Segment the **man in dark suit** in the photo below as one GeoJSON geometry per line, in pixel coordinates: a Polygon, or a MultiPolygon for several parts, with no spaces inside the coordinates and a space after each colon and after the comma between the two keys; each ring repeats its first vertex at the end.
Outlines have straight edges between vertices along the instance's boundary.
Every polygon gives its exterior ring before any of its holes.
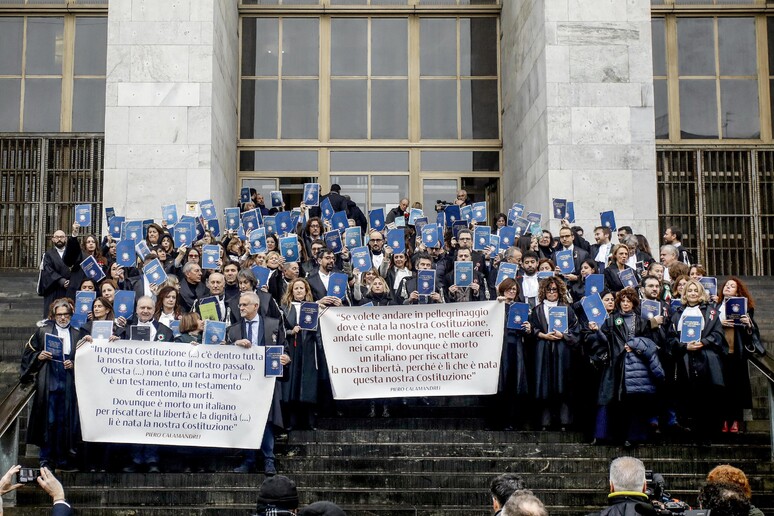
{"type": "Polygon", "coordinates": [[[596,243],[591,245],[589,256],[595,260],[598,266],[599,273],[602,273],[607,266],[608,259],[612,249],[611,237],[612,233],[609,227],[603,226],[598,226],[594,228],[594,233],[593,233],[596,243]]]}
{"type": "MultiPolygon", "coordinates": [[[[226,301],[225,294],[225,276],[219,272],[212,272],[208,278],[206,283],[211,297],[207,299],[215,298],[218,305],[217,309],[219,316],[219,320],[228,324],[233,324],[239,320],[239,315],[238,308],[235,312],[233,301],[238,300],[238,295],[226,301]]],[[[201,315],[200,305],[201,298],[194,301],[191,311],[197,312],[201,315]]]]}
{"type": "Polygon", "coordinates": [[[538,256],[534,251],[526,251],[523,255],[519,274],[516,279],[519,284],[519,301],[527,303],[532,307],[537,305],[539,286],[539,282],[537,278],[538,256]]]}
{"type": "MultiPolygon", "coordinates": [[[[283,366],[287,366],[290,362],[284,330],[279,319],[264,317],[259,313],[260,301],[257,294],[253,292],[245,292],[240,295],[239,304],[241,320],[227,328],[226,340],[228,344],[244,347],[275,345],[283,346],[284,351],[280,359],[283,366]]],[[[264,458],[264,473],[269,476],[276,474],[274,447],[274,426],[283,427],[282,413],[280,405],[281,395],[280,382],[275,382],[273,399],[260,448],[264,458]]],[[[244,462],[233,471],[240,473],[248,473],[255,469],[256,455],[254,450],[246,450],[244,462]]],[[[285,373],[288,374],[288,368],[284,368],[285,373]]]]}
{"type": "MultiPolygon", "coordinates": [[[[484,275],[480,272],[474,269],[472,283],[470,287],[458,287],[455,283],[455,273],[453,269],[446,274],[445,284],[449,286],[445,288],[445,300],[450,303],[454,302],[483,301],[489,299],[489,292],[484,275]]],[[[461,248],[457,252],[456,262],[471,262],[471,250],[466,248],[461,248]]]]}
{"type": "Polygon", "coordinates": [[[586,251],[574,245],[574,238],[575,236],[569,226],[564,226],[560,229],[559,234],[560,245],[554,252],[552,258],[555,264],[557,264],[557,272],[561,272],[558,269],[558,263],[556,255],[557,252],[569,250],[572,251],[574,269],[574,273],[562,275],[566,281],[577,281],[580,274],[581,265],[589,256],[586,251]]]}
{"type": "Polygon", "coordinates": [[[329,248],[324,248],[319,251],[318,256],[319,268],[317,272],[308,277],[308,281],[315,301],[322,301],[323,304],[330,306],[342,306],[340,305],[350,306],[349,295],[345,295],[344,300],[334,296],[328,296],[328,286],[332,272],[342,272],[334,268],[336,258],[334,253],[329,248]]]}
{"type": "MultiPolygon", "coordinates": [[[[420,296],[417,287],[418,278],[416,272],[410,276],[403,278],[394,294],[394,298],[395,304],[427,304],[442,303],[443,299],[440,293],[443,290],[436,284],[434,292],[428,296],[420,296]]],[[[424,270],[432,270],[432,259],[427,253],[419,253],[415,256],[416,260],[416,267],[417,271],[424,270]]]]}
{"type": "Polygon", "coordinates": [[[44,297],[43,310],[43,318],[48,317],[50,304],[56,299],[65,297],[67,290],[69,286],[71,273],[70,268],[64,261],[64,257],[67,241],[67,236],[63,230],[57,230],[54,234],[52,238],[53,247],[48,250],[44,255],[40,268],[40,275],[38,283],[38,294],[44,297]]]}
{"type": "Polygon", "coordinates": [[[183,279],[180,283],[180,289],[179,291],[181,308],[188,313],[192,308],[196,300],[200,299],[209,295],[208,289],[202,281],[202,271],[201,266],[197,263],[187,262],[182,269],[183,279]]]}
{"type": "Polygon", "coordinates": [[[127,289],[135,291],[135,304],[141,297],[146,296],[154,298],[159,289],[158,285],[150,283],[143,272],[143,268],[158,257],[155,253],[151,252],[143,259],[143,266],[140,270],[133,268],[131,269],[135,274],[128,279],[127,289]]]}
{"type": "Polygon", "coordinates": [[[141,296],[137,301],[135,314],[129,319],[124,327],[117,330],[116,333],[120,338],[126,340],[131,339],[131,326],[147,326],[150,330],[150,341],[165,341],[170,342],[174,341],[174,335],[171,329],[155,320],[154,315],[155,304],[152,298],[145,296],[141,296]]]}
{"type": "MultiPolygon", "coordinates": [[[[40,475],[36,480],[40,487],[52,498],[53,504],[51,516],[69,516],[73,514],[72,508],[65,498],[64,489],[62,485],[48,468],[44,467],[40,471],[40,475]]],[[[19,483],[13,484],[14,476],[18,474],[22,468],[19,464],[10,468],[0,480],[0,495],[3,495],[20,487],[24,484],[19,483]]],[[[2,498],[0,498],[0,514],[2,514],[2,498]]]]}

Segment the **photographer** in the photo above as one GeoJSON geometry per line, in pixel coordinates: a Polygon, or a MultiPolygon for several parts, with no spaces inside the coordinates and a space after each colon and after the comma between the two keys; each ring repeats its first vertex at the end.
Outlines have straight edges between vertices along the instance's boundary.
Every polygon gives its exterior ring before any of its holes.
{"type": "MultiPolygon", "coordinates": [[[[73,514],[70,504],[66,502],[63,486],[48,468],[44,467],[40,469],[40,475],[36,480],[38,484],[53,500],[52,516],[68,516],[73,514]]],[[[14,476],[18,474],[21,470],[21,466],[17,465],[9,469],[0,480],[0,496],[25,485],[21,483],[13,483],[14,476]]],[[[0,497],[0,516],[2,515],[2,500],[0,497]]]]}
{"type": "Polygon", "coordinates": [[[639,459],[624,456],[613,460],[610,466],[609,482],[610,490],[608,497],[608,507],[597,513],[591,513],[591,516],[628,516],[636,514],[647,514],[654,511],[645,492],[647,486],[645,465],[639,459]]]}

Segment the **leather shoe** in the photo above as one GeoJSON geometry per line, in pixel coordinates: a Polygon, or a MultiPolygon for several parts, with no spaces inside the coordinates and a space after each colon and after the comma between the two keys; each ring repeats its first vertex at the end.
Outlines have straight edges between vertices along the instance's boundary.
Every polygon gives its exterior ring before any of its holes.
{"type": "Polygon", "coordinates": [[[148,469],[148,473],[160,473],[160,470],[157,464],[153,463],[149,465],[148,469]]]}
{"type": "Polygon", "coordinates": [[[235,473],[250,473],[252,469],[251,465],[246,463],[244,463],[239,466],[233,469],[234,474],[235,473]]]}
{"type": "Polygon", "coordinates": [[[264,464],[264,474],[267,476],[273,476],[277,474],[277,472],[274,461],[273,459],[265,459],[264,464]]]}

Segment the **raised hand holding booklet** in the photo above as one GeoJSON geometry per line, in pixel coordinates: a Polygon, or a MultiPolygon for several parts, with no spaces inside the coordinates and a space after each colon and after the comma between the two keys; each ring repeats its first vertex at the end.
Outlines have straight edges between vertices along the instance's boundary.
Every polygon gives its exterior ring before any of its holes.
{"type": "Polygon", "coordinates": [[[426,247],[434,248],[440,246],[440,235],[439,228],[438,224],[434,223],[427,223],[422,229],[421,233],[422,241],[426,247]]]}
{"type": "Polygon", "coordinates": [[[335,254],[341,253],[343,249],[343,245],[341,239],[341,234],[338,230],[334,230],[324,233],[324,240],[326,247],[332,251],[335,254]]]}
{"type": "Polygon", "coordinates": [[[600,212],[600,218],[601,226],[608,227],[612,232],[617,230],[614,212],[611,209],[610,211],[600,212]]]}
{"type": "Polygon", "coordinates": [[[699,281],[707,292],[708,292],[710,296],[717,296],[717,279],[714,277],[708,277],[706,276],[699,278],[699,281]]]}
{"type": "Polygon", "coordinates": [[[363,246],[360,226],[352,227],[346,229],[344,233],[344,239],[346,247],[350,249],[363,246]]]}
{"type": "Polygon", "coordinates": [[[435,290],[435,277],[436,271],[432,270],[419,270],[417,273],[417,291],[419,295],[431,295],[435,290]]]}
{"type": "Polygon", "coordinates": [[[250,253],[254,255],[259,253],[263,253],[267,251],[266,236],[266,229],[264,228],[253,229],[249,234],[250,253]]]}
{"type": "Polygon", "coordinates": [[[487,204],[484,200],[484,202],[477,202],[472,205],[472,221],[479,223],[486,223],[488,214],[487,213],[487,204]]]}
{"type": "Polygon", "coordinates": [[[85,227],[90,226],[92,222],[92,204],[80,204],[75,206],[75,220],[80,226],[85,227]]]}
{"type": "Polygon", "coordinates": [[[592,274],[585,277],[585,296],[589,296],[596,293],[601,293],[604,289],[604,274],[592,274]]]}
{"type": "Polygon", "coordinates": [[[127,319],[131,318],[134,313],[135,291],[117,290],[114,295],[114,311],[116,318],[121,317],[127,319]]]}
{"type": "Polygon", "coordinates": [[[518,265],[512,263],[506,262],[501,262],[498,269],[498,272],[495,284],[496,288],[504,279],[508,278],[515,279],[518,271],[518,265]]]}
{"type": "Polygon", "coordinates": [[[132,267],[136,265],[136,261],[135,240],[121,240],[116,245],[116,262],[119,266],[126,267],[132,267]]]}
{"type": "Polygon", "coordinates": [[[271,191],[270,193],[271,199],[271,203],[272,207],[281,208],[282,208],[284,203],[283,200],[283,196],[281,191],[271,191]]]}
{"type": "Polygon", "coordinates": [[[300,253],[298,237],[295,234],[280,238],[279,242],[281,254],[287,263],[300,261],[300,253]]]}
{"type": "Polygon", "coordinates": [[[325,197],[320,203],[321,217],[324,221],[330,221],[334,214],[334,210],[329,198],[325,197]]]}
{"type": "Polygon", "coordinates": [[[287,211],[281,211],[276,214],[275,219],[275,228],[279,235],[285,235],[293,231],[294,228],[292,224],[291,216],[291,212],[287,211]]]}
{"type": "Polygon", "coordinates": [[[304,183],[303,203],[307,206],[318,206],[320,202],[319,200],[320,192],[320,184],[316,183],[304,183]]]}
{"type": "Polygon", "coordinates": [[[340,211],[334,213],[331,219],[332,228],[338,231],[343,232],[349,227],[348,222],[347,215],[345,211],[340,211]]]}
{"type": "Polygon", "coordinates": [[[560,270],[562,274],[571,274],[575,272],[575,265],[572,250],[563,250],[555,252],[556,264],[560,270]]]}
{"type": "Polygon", "coordinates": [[[327,292],[327,295],[330,296],[336,297],[340,299],[344,299],[347,291],[347,285],[348,279],[346,274],[342,273],[338,273],[334,272],[330,276],[327,292]]]}
{"type": "Polygon", "coordinates": [[[624,287],[636,287],[637,283],[636,273],[633,269],[627,268],[619,272],[619,277],[624,287]]]}
{"type": "Polygon", "coordinates": [[[747,299],[744,297],[733,297],[725,299],[725,310],[726,318],[735,322],[736,324],[741,318],[741,317],[747,314],[747,299]]]}
{"type": "Polygon", "coordinates": [[[242,226],[246,234],[248,234],[259,227],[258,214],[257,210],[254,209],[243,212],[241,216],[242,226]]]}
{"type": "Polygon", "coordinates": [[[385,216],[383,207],[378,209],[374,209],[369,212],[369,222],[370,228],[379,231],[383,230],[385,223],[385,216]]]}
{"type": "Polygon", "coordinates": [[[505,226],[499,229],[500,245],[499,250],[503,251],[514,245],[516,238],[516,231],[514,227],[509,226],[505,226]]]}
{"type": "Polygon", "coordinates": [[[80,265],[86,278],[90,279],[95,282],[95,284],[102,280],[106,275],[97,261],[93,256],[89,255],[80,265]]]}
{"type": "Polygon", "coordinates": [[[168,205],[162,205],[162,217],[165,222],[169,225],[173,225],[177,224],[178,220],[178,216],[177,209],[175,204],[168,205]]]}
{"type": "Polygon", "coordinates": [[[561,219],[565,218],[566,214],[567,204],[567,199],[562,199],[556,198],[558,199],[553,199],[552,203],[553,207],[553,217],[556,219],[561,219]]]}
{"type": "Polygon", "coordinates": [[[588,321],[596,323],[600,328],[608,316],[607,311],[599,294],[595,292],[595,294],[585,297],[581,300],[581,304],[588,321]]]}
{"type": "Polygon", "coordinates": [[[482,251],[486,249],[489,245],[491,230],[490,226],[476,226],[474,230],[473,237],[473,249],[477,251],[482,251]]]}
{"type": "Polygon", "coordinates": [[[46,333],[44,339],[44,350],[48,352],[52,355],[52,360],[59,362],[64,362],[63,343],[61,338],[54,334],[46,333]]]}
{"type": "Polygon", "coordinates": [[[405,229],[401,228],[389,230],[387,234],[386,245],[390,246],[392,250],[393,254],[401,254],[405,253],[406,249],[405,244],[405,229]]]}
{"type": "Polygon", "coordinates": [[[640,304],[641,312],[641,318],[644,319],[649,320],[661,314],[661,302],[654,300],[643,299],[640,304]]]}
{"type": "Polygon", "coordinates": [[[372,267],[372,261],[369,248],[365,246],[362,246],[351,249],[352,261],[352,266],[360,272],[364,272],[370,270],[372,267]]]}
{"type": "Polygon", "coordinates": [[[240,211],[238,207],[229,207],[224,210],[226,229],[236,231],[240,226],[241,222],[240,215],[240,211]]]}
{"type": "Polygon", "coordinates": [[[167,276],[163,267],[158,258],[154,259],[143,267],[143,273],[147,279],[149,283],[159,285],[167,280],[167,276]]]}
{"type": "Polygon", "coordinates": [[[214,203],[211,199],[201,201],[200,205],[201,213],[202,217],[206,220],[212,220],[217,218],[217,214],[214,203]]]}

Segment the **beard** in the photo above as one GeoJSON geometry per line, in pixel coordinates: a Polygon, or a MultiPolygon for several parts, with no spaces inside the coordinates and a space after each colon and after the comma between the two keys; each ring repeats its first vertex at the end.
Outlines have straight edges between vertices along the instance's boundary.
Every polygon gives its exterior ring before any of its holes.
{"type": "Polygon", "coordinates": [[[59,240],[54,243],[54,244],[56,248],[61,249],[65,247],[66,243],[65,241],[59,240]]]}

